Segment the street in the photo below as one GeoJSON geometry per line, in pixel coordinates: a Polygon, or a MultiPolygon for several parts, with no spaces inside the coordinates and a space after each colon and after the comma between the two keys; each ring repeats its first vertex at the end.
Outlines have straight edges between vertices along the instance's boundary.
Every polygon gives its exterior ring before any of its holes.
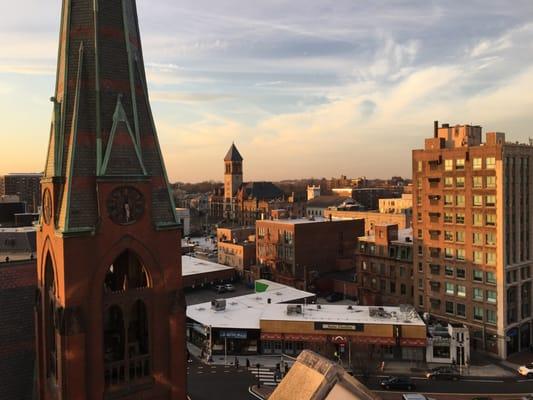
{"type": "Polygon", "coordinates": [[[194,358],[193,362],[188,364],[188,393],[191,400],[212,400],[219,399],[246,400],[257,399],[247,392],[250,386],[257,383],[256,379],[246,368],[242,366],[237,369],[233,366],[213,365],[204,365],[194,358]]]}

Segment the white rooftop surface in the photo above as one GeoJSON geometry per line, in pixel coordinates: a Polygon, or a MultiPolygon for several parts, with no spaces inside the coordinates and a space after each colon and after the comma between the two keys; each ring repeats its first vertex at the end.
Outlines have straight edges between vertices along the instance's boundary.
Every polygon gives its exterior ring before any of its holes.
{"type": "Polygon", "coordinates": [[[36,232],[36,227],[34,226],[25,226],[23,227],[8,227],[0,228],[0,232],[5,233],[19,233],[36,232]]]}
{"type": "Polygon", "coordinates": [[[187,276],[218,271],[227,270],[233,270],[234,268],[202,259],[186,255],[182,255],[182,276],[187,276]]]}
{"type": "Polygon", "coordinates": [[[260,320],[266,306],[268,306],[268,299],[271,299],[272,303],[277,303],[293,301],[313,296],[315,294],[265,280],[258,280],[258,281],[269,285],[267,291],[260,293],[255,293],[226,299],[226,309],[221,311],[216,311],[211,308],[211,302],[209,302],[193,305],[187,307],[187,317],[205,326],[210,326],[216,328],[241,329],[260,329],[260,320]]]}
{"type": "Polygon", "coordinates": [[[345,305],[321,305],[319,310],[315,304],[305,306],[304,310],[302,314],[287,314],[287,304],[272,304],[265,307],[260,319],[262,320],[283,321],[300,321],[342,323],[347,324],[351,323],[368,324],[386,324],[420,326],[425,326],[425,324],[418,314],[414,311],[411,313],[402,313],[399,307],[381,307],[390,316],[386,317],[371,316],[369,311],[372,307],[375,309],[379,307],[357,306],[352,306],[352,311],[345,305]]]}

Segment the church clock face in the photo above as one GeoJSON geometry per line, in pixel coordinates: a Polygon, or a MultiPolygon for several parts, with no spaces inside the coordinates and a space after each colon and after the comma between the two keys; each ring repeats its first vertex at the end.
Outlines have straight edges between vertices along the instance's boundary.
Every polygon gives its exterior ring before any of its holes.
{"type": "Polygon", "coordinates": [[[45,189],[43,196],[42,202],[43,206],[43,213],[44,223],[49,224],[51,220],[52,216],[52,199],[51,194],[49,189],[45,189]]]}
{"type": "Polygon", "coordinates": [[[121,225],[127,225],[132,224],[139,220],[142,215],[143,215],[145,207],[145,202],[143,194],[135,188],[130,186],[123,186],[115,189],[111,192],[107,200],[107,211],[110,219],[114,222],[121,225]]]}

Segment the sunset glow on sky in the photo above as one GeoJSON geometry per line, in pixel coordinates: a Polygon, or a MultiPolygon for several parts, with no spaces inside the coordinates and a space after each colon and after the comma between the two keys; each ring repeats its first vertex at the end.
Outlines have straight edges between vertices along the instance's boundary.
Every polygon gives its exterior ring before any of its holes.
{"type": "MultiPolygon", "coordinates": [[[[244,158],[245,180],[347,176],[387,177],[393,175],[411,176],[411,149],[423,147],[423,139],[432,135],[433,119],[452,124],[479,124],[487,131],[505,131],[509,140],[527,141],[533,134],[533,1],[478,1],[272,0],[137,0],[139,17],[152,106],[170,180],[192,181],[223,178],[223,157],[234,140],[244,158]]],[[[16,3],[0,0],[0,99],[2,143],[0,150],[0,173],[42,171],[49,133],[55,75],[61,0],[20,0],[16,3]]]]}

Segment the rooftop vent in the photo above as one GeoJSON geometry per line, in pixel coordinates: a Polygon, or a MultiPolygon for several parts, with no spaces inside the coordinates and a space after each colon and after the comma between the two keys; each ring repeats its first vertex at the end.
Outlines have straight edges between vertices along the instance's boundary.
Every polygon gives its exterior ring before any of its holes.
{"type": "Polygon", "coordinates": [[[216,311],[222,311],[226,309],[226,300],[224,299],[215,299],[211,301],[211,308],[216,311]]]}
{"type": "Polygon", "coordinates": [[[300,314],[302,314],[302,305],[288,304],[287,307],[287,315],[300,314]]]}

